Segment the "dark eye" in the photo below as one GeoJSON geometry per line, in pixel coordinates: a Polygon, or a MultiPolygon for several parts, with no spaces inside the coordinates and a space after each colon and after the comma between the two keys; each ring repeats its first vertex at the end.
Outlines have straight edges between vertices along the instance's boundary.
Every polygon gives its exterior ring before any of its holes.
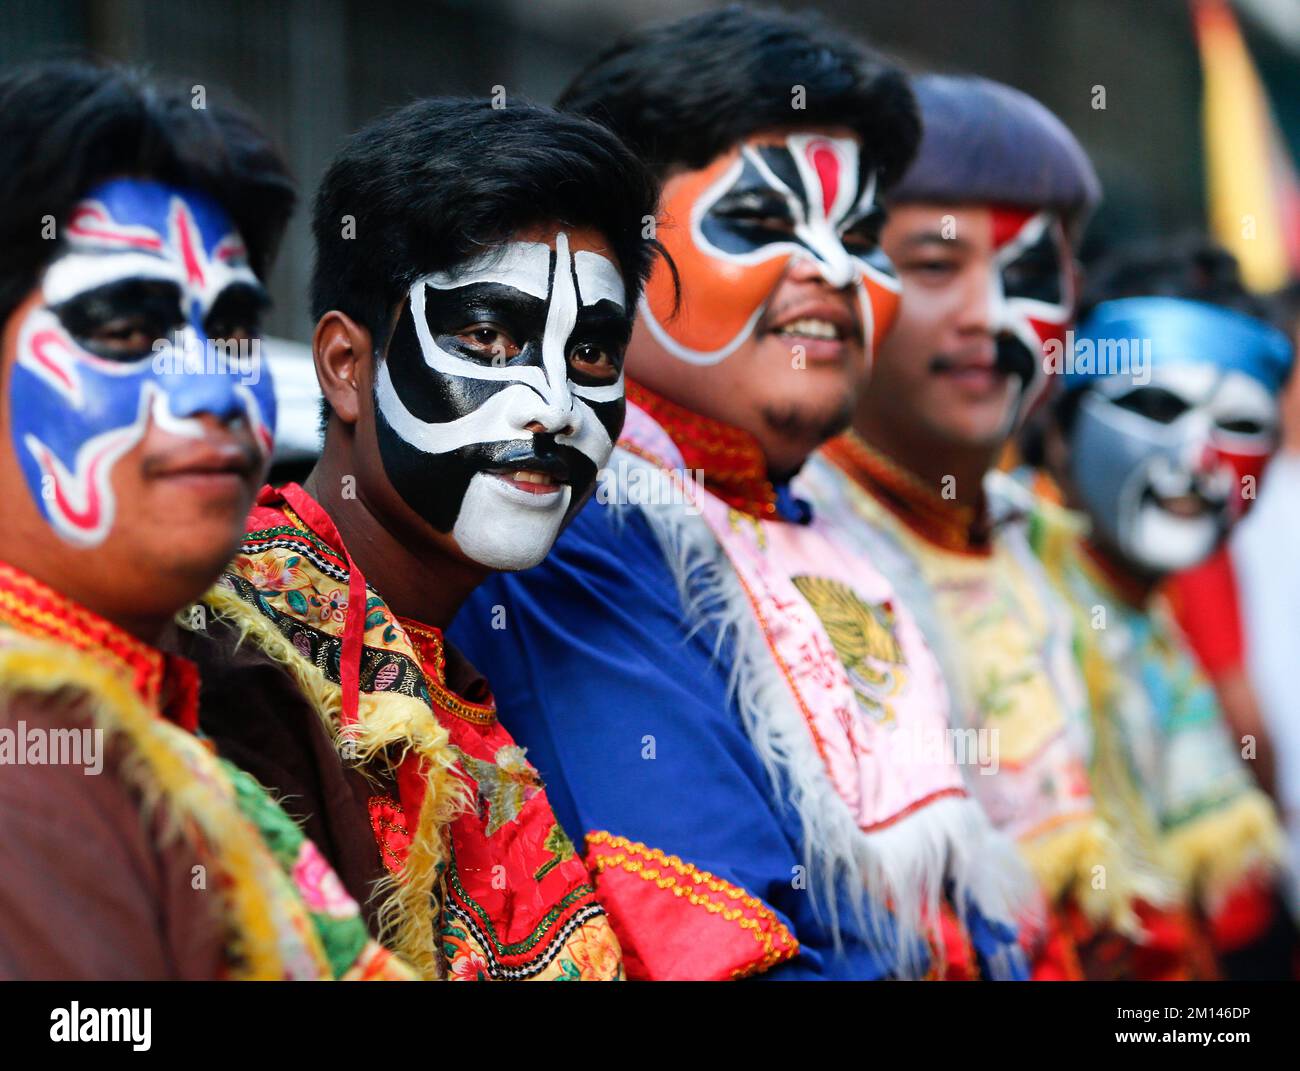
{"type": "Polygon", "coordinates": [[[1064,299],[1062,279],[1062,261],[1049,229],[1034,243],[1003,269],[1002,281],[1004,294],[1008,297],[1026,298],[1059,305],[1064,299]]]}
{"type": "Polygon", "coordinates": [[[927,256],[910,259],[901,263],[898,270],[912,276],[918,276],[924,282],[939,282],[948,279],[959,270],[959,263],[955,258],[935,256],[927,256]]]}
{"type": "Polygon", "coordinates": [[[475,353],[495,362],[508,361],[519,354],[520,348],[509,334],[499,325],[488,322],[480,322],[464,328],[455,335],[462,344],[475,353]]]}
{"type": "Polygon", "coordinates": [[[1218,420],[1217,425],[1219,429],[1231,433],[1246,436],[1256,436],[1262,434],[1265,430],[1264,426],[1256,420],[1245,418],[1218,420]]]}
{"type": "Polygon", "coordinates": [[[154,342],[166,335],[166,326],[140,317],[116,318],[99,326],[82,340],[92,352],[125,360],[146,356],[152,351],[154,342]]]}
{"type": "Polygon", "coordinates": [[[571,369],[582,377],[598,382],[605,383],[612,382],[617,379],[619,372],[618,362],[610,348],[596,343],[579,343],[571,350],[569,360],[571,369]]]}
{"type": "Polygon", "coordinates": [[[110,284],[76,296],[54,309],[67,331],[88,351],[109,360],[132,361],[148,356],[158,341],[166,339],[182,323],[178,289],[174,285],[145,280],[133,279],[110,284]]]}
{"type": "Polygon", "coordinates": [[[881,232],[886,218],[883,210],[874,209],[855,222],[843,232],[843,240],[846,248],[860,256],[879,247],[881,232]]]}
{"type": "Polygon", "coordinates": [[[261,315],[269,303],[265,293],[258,289],[238,284],[229,288],[219,296],[205,318],[204,328],[208,337],[215,340],[246,341],[261,336],[261,315]]]}
{"type": "Polygon", "coordinates": [[[1160,387],[1142,387],[1134,390],[1114,400],[1113,404],[1120,408],[1128,410],[1158,423],[1169,424],[1184,414],[1188,408],[1187,403],[1175,394],[1160,387]]]}
{"type": "Polygon", "coordinates": [[[794,225],[788,206],[782,198],[754,191],[742,191],[723,197],[711,209],[712,215],[746,226],[781,232],[792,232],[794,225]]]}

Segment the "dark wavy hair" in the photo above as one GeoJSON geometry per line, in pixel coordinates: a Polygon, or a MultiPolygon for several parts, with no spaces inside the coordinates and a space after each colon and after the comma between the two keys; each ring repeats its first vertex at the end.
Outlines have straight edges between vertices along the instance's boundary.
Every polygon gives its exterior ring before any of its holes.
{"type": "Polygon", "coordinates": [[[189,92],[157,86],[139,72],[89,60],[59,60],[22,66],[0,76],[0,279],[0,321],[7,319],[37,282],[44,267],[57,255],[61,243],[44,238],[46,216],[62,223],[87,192],[102,181],[127,174],[206,192],[225,208],[245,241],[253,269],[262,277],[268,271],[295,203],[294,185],[280,153],[253,122],[234,109],[218,106],[194,109],[189,92]]]}
{"type": "Polygon", "coordinates": [[[658,184],[631,152],[605,129],[581,118],[531,104],[494,108],[486,99],[432,98],[413,102],[366,125],[348,140],[324,176],[314,202],[313,225],[316,254],[312,283],[313,315],[338,309],[369,329],[378,349],[387,333],[390,316],[411,284],[422,275],[450,268],[540,222],[595,228],[609,241],[625,280],[630,318],[658,247],[646,222],[655,216],[658,184]]]}
{"type": "Polygon", "coordinates": [[[884,188],[898,178],[914,155],[920,132],[915,103],[904,72],[809,11],[794,14],[734,5],[636,31],[601,52],[571,83],[559,98],[558,107],[591,117],[612,129],[645,160],[660,179],[675,165],[698,170],[748,136],[765,129],[792,126],[845,126],[860,135],[865,151],[880,168],[884,188]],[[795,87],[802,87],[802,109],[794,108],[795,87]]]}

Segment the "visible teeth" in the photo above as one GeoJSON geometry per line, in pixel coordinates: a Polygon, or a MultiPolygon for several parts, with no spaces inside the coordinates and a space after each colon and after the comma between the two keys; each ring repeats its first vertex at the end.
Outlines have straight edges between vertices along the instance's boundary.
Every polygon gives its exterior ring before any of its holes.
{"type": "Polygon", "coordinates": [[[777,333],[781,335],[794,335],[822,339],[832,340],[839,337],[839,332],[836,326],[828,321],[816,318],[800,318],[781,327],[777,333]]]}
{"type": "Polygon", "coordinates": [[[552,482],[551,478],[544,473],[532,470],[519,470],[511,474],[513,479],[519,482],[524,482],[534,484],[549,484],[552,482]]]}

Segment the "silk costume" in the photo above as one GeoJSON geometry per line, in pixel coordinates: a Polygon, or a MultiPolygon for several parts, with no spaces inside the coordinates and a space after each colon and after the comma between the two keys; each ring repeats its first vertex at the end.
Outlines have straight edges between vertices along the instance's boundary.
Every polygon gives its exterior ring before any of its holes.
{"type": "Polygon", "coordinates": [[[788,487],[769,484],[759,446],[746,432],[704,418],[630,383],[628,419],[605,481],[542,565],[523,574],[492,576],[453,621],[452,634],[472,658],[498,667],[495,686],[503,716],[542,773],[565,827],[584,838],[586,857],[620,940],[631,978],[875,978],[952,971],[1015,977],[1024,969],[1015,936],[1019,866],[969,797],[946,748],[947,696],[936,664],[906,610],[871,564],[835,542],[788,487]],[[703,487],[680,474],[702,471],[703,487]]]}
{"type": "MultiPolygon", "coordinates": [[[[329,738],[325,767],[343,763],[347,787],[316,800],[291,799],[285,804],[304,817],[315,809],[337,809],[334,826],[369,824],[374,836],[361,878],[376,888],[377,919],[383,937],[429,977],[469,980],[525,979],[606,980],[623,976],[620,951],[585,869],[554,813],[536,771],[497,719],[492,694],[480,677],[462,694],[448,686],[447,663],[459,658],[436,628],[395,616],[378,593],[369,588],[326,512],[299,486],[262,490],[238,555],[205,603],[240,643],[249,645],[296,684],[299,701],[315,710],[314,727],[329,738]]],[[[243,719],[226,719],[225,746],[237,747],[243,719]]],[[[227,649],[215,664],[234,672],[233,651],[227,649]]]]}
{"type": "MultiPolygon", "coordinates": [[[[60,799],[24,793],[22,798],[6,798],[0,821],[0,897],[12,928],[0,937],[0,974],[42,977],[172,977],[218,979],[413,979],[414,971],[371,939],[359,909],[318,850],[254,778],[212,754],[210,743],[197,734],[199,681],[191,663],[145,644],[14,567],[0,564],[0,728],[21,731],[29,718],[39,730],[94,728],[113,755],[98,777],[76,769],[71,778],[95,784],[102,827],[90,841],[98,861],[92,898],[85,898],[75,874],[61,872],[83,858],[81,845],[63,845],[72,811],[60,799]],[[160,874],[157,903],[129,903],[142,886],[126,881],[126,865],[138,883],[160,874]],[[92,936],[80,932],[89,920],[83,913],[60,928],[60,912],[81,903],[100,920],[92,936]],[[178,859],[193,896],[164,881],[178,859]],[[142,907],[149,921],[133,926],[142,907]]],[[[3,793],[55,776],[66,766],[9,767],[3,793]]],[[[78,839],[89,836],[85,823],[76,825],[78,839]]]]}

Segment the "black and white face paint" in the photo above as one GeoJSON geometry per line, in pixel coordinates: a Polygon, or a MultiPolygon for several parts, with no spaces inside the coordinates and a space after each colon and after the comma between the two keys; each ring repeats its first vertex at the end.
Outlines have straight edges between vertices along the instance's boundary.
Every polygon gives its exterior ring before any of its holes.
{"type": "Polygon", "coordinates": [[[514,241],[450,270],[426,276],[412,285],[386,352],[376,368],[376,431],[385,472],[405,501],[438,532],[451,533],[464,555],[495,570],[519,570],[542,561],[565,523],[593,491],[598,470],[606,464],[624,421],[623,357],[630,331],[622,276],[612,260],[591,251],[570,251],[569,235],[559,231],[552,244],[514,241]]]}

